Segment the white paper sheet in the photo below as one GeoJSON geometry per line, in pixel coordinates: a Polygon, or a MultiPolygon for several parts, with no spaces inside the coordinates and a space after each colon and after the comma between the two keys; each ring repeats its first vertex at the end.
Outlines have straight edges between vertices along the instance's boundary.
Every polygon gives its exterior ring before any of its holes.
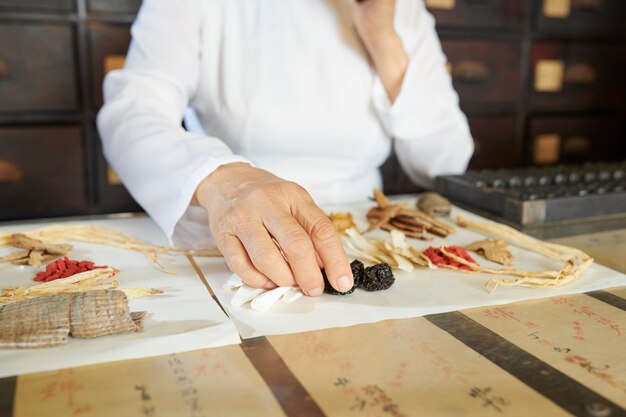
{"type": "MultiPolygon", "coordinates": [[[[207,278],[216,295],[233,320],[243,338],[292,333],[381,321],[381,320],[406,318],[470,308],[504,304],[525,300],[536,299],[626,285],[626,276],[613,270],[594,264],[575,281],[560,287],[546,288],[499,287],[494,294],[487,293],[483,285],[490,276],[486,274],[468,274],[445,269],[433,270],[418,268],[412,272],[393,270],[397,280],[389,290],[371,293],[358,289],[352,295],[338,296],[324,294],[318,298],[303,297],[292,304],[276,303],[268,312],[262,313],[254,311],[247,305],[240,308],[232,308],[230,301],[235,291],[221,287],[230,274],[226,269],[217,270],[212,266],[213,273],[207,274],[207,278]]],[[[516,256],[516,267],[528,270],[560,270],[564,264],[513,246],[510,251],[516,256]]],[[[431,243],[409,239],[410,244],[422,250],[429,246],[465,245],[478,240],[485,239],[483,235],[457,227],[457,232],[444,239],[436,237],[431,243]]],[[[326,212],[348,211],[353,213],[357,223],[365,219],[365,212],[372,204],[367,205],[334,207],[326,212]]],[[[487,261],[478,255],[472,254],[481,265],[497,268],[502,267],[487,261]]],[[[387,240],[389,234],[380,230],[367,235],[387,240]]],[[[456,208],[451,215],[454,219],[457,213],[463,213],[467,218],[482,219],[456,208]]],[[[365,224],[361,222],[358,226],[363,229],[365,224]]]]}
{"type": "MultiPolygon", "coordinates": [[[[69,259],[94,261],[97,265],[107,264],[122,271],[116,277],[120,282],[120,287],[146,287],[164,289],[166,294],[129,300],[130,311],[149,311],[144,323],[144,333],[113,335],[87,340],[70,338],[67,345],[53,348],[29,350],[0,350],[0,377],[72,367],[113,361],[146,357],[241,343],[236,329],[211,296],[185,256],[162,255],[159,259],[176,275],[168,275],[158,270],[146,256],[141,253],[99,245],[71,242],[75,246],[69,259]]],[[[98,224],[127,232],[139,239],[162,245],[166,244],[165,238],[155,224],[148,217],[94,221],[83,222],[87,224],[98,224]]],[[[32,278],[36,272],[34,268],[0,265],[0,286],[29,286],[34,284],[32,278]]],[[[39,228],[46,225],[38,223],[0,228],[1,231],[39,228]]],[[[0,256],[11,250],[2,246],[0,256]]]]}

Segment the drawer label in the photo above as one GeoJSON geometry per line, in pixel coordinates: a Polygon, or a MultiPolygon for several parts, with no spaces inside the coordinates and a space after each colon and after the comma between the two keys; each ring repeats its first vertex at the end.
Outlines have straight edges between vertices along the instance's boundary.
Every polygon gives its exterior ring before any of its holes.
{"type": "Polygon", "coordinates": [[[537,62],[535,69],[535,74],[534,87],[537,92],[556,92],[562,90],[564,74],[564,65],[563,61],[557,60],[541,60],[537,62]]]}
{"type": "Polygon", "coordinates": [[[561,136],[557,134],[543,134],[535,137],[535,140],[533,146],[533,160],[534,164],[542,165],[545,164],[553,164],[559,161],[561,142],[561,136]]]}
{"type": "Polygon", "coordinates": [[[437,9],[450,10],[455,8],[455,0],[426,0],[426,3],[425,1],[427,7],[433,9],[437,9]]]}
{"type": "Polygon", "coordinates": [[[543,5],[543,12],[544,16],[551,18],[559,18],[561,19],[566,18],[570,15],[571,5],[571,0],[544,0],[543,5]]]}

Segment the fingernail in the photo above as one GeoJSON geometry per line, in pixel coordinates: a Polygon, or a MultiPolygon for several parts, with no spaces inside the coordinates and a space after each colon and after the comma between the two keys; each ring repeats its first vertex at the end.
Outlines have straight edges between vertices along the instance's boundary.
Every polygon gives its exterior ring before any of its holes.
{"type": "Polygon", "coordinates": [[[339,291],[344,292],[348,291],[352,288],[353,284],[351,279],[346,275],[344,275],[337,279],[336,283],[339,291]]]}
{"type": "Polygon", "coordinates": [[[307,293],[307,295],[312,297],[316,297],[321,295],[323,293],[324,289],[324,287],[322,286],[311,289],[307,293]]]}
{"type": "Polygon", "coordinates": [[[269,281],[265,284],[265,288],[269,290],[276,288],[277,286],[274,282],[270,281],[269,281]]]}

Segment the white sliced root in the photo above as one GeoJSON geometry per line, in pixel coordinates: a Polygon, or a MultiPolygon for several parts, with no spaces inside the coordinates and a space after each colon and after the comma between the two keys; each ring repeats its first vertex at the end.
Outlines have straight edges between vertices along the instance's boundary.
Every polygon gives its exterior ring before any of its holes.
{"type": "Polygon", "coordinates": [[[124,292],[128,299],[132,299],[141,297],[149,295],[156,295],[164,293],[164,291],[159,289],[145,288],[121,288],[120,290],[124,292]]]}
{"type": "Polygon", "coordinates": [[[304,295],[302,291],[299,287],[287,287],[291,290],[287,292],[280,298],[283,302],[288,304],[292,303],[300,298],[304,295]]]}
{"type": "Polygon", "coordinates": [[[256,311],[265,312],[269,310],[274,304],[276,302],[287,293],[289,292],[291,287],[277,287],[277,288],[267,291],[261,294],[254,298],[251,302],[251,308],[256,311]]]}
{"type": "Polygon", "coordinates": [[[392,253],[391,254],[391,255],[396,262],[398,268],[405,271],[410,272],[414,270],[414,266],[413,263],[403,256],[398,254],[392,253]]]}
{"type": "Polygon", "coordinates": [[[240,307],[256,298],[258,296],[268,291],[262,288],[255,288],[244,284],[238,288],[233,297],[230,304],[234,307],[240,307]]]}
{"type": "Polygon", "coordinates": [[[233,273],[223,285],[222,288],[225,289],[236,289],[242,286],[243,282],[241,278],[237,275],[233,273]]]}

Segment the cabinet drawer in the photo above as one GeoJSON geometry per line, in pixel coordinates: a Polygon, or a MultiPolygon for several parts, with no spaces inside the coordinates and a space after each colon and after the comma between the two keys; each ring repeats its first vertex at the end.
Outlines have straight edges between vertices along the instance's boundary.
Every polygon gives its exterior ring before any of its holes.
{"type": "Polygon", "coordinates": [[[564,36],[568,38],[602,36],[617,36],[626,34],[626,2],[622,0],[540,0],[542,6],[537,8],[536,26],[538,34],[552,36],[564,36]]]}
{"type": "Polygon", "coordinates": [[[579,117],[573,118],[535,117],[530,124],[530,139],[527,151],[533,164],[540,165],[563,163],[574,163],[612,161],[626,159],[626,127],[625,122],[615,118],[605,117],[579,117]]]}
{"type": "Polygon", "coordinates": [[[90,44],[91,45],[92,89],[93,107],[97,110],[103,103],[102,84],[106,71],[116,69],[122,66],[131,38],[129,26],[102,26],[92,25],[89,30],[90,44]]]}
{"type": "Polygon", "coordinates": [[[0,131],[0,201],[0,219],[34,217],[47,217],[55,215],[75,214],[84,210],[86,206],[85,169],[84,162],[84,148],[81,129],[77,127],[2,127],[0,131]]]}
{"type": "Polygon", "coordinates": [[[469,121],[470,129],[474,140],[475,150],[469,165],[469,169],[487,169],[508,168],[518,166],[518,161],[516,156],[515,141],[515,120],[513,116],[470,116],[469,121]]]}
{"type": "Polygon", "coordinates": [[[88,7],[89,11],[97,12],[114,13],[126,13],[133,14],[137,12],[141,4],[141,0],[88,0],[88,7]]]}
{"type": "Polygon", "coordinates": [[[448,68],[452,76],[454,86],[460,97],[461,106],[468,107],[475,105],[489,105],[516,104],[520,98],[521,90],[520,65],[521,47],[520,43],[511,41],[494,41],[472,40],[442,39],[442,46],[448,60],[448,68]]]}
{"type": "Polygon", "coordinates": [[[0,10],[18,10],[51,11],[56,12],[71,11],[75,9],[75,0],[3,0],[0,4],[0,10]]]}
{"type": "Polygon", "coordinates": [[[522,27],[523,22],[528,5],[528,1],[512,0],[425,0],[426,6],[436,19],[437,27],[459,27],[482,28],[505,28],[514,30],[522,27]]]}
{"type": "Polygon", "coordinates": [[[562,109],[611,108],[621,105],[624,99],[624,76],[626,72],[625,61],[626,48],[618,46],[606,46],[583,44],[546,43],[535,43],[532,48],[530,75],[531,73],[530,102],[532,107],[543,109],[562,109]]]}
{"type": "Polygon", "coordinates": [[[0,30],[0,98],[0,112],[36,110],[40,111],[53,110],[76,110],[78,105],[74,56],[73,55],[74,35],[70,26],[50,24],[16,24],[0,23],[0,30]]]}
{"type": "Polygon", "coordinates": [[[142,211],[141,207],[135,201],[126,189],[117,175],[104,158],[102,151],[100,138],[95,132],[93,137],[97,138],[98,144],[98,206],[100,211],[104,213],[119,212],[137,212],[142,211]]]}

